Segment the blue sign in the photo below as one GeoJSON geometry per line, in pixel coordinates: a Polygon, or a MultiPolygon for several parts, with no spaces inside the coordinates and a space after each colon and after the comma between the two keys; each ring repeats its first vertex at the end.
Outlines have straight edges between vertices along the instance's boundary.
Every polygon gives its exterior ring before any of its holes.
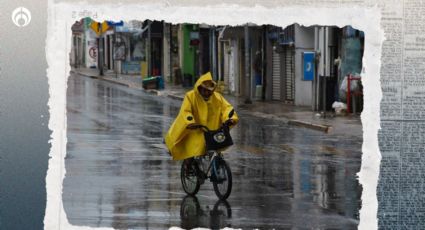
{"type": "Polygon", "coordinates": [[[315,53],[313,52],[303,52],[303,80],[306,81],[311,81],[314,79],[315,71],[315,53]]]}
{"type": "Polygon", "coordinates": [[[123,26],[124,24],[122,20],[119,22],[107,21],[108,26],[123,26]]]}

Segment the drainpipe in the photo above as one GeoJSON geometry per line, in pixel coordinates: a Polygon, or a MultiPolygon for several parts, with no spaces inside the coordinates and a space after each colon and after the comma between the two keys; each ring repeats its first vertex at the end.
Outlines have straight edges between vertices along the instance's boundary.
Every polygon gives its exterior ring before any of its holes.
{"type": "Polygon", "coordinates": [[[245,88],[246,86],[245,93],[246,98],[245,100],[245,104],[252,104],[251,95],[251,87],[250,66],[250,55],[249,32],[249,28],[248,24],[246,24],[244,30],[245,28],[245,72],[246,78],[245,82],[246,82],[245,88]]]}

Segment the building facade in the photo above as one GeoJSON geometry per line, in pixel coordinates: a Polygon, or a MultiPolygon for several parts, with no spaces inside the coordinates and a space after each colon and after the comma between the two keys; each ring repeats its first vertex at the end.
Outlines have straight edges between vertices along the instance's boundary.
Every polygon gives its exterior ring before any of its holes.
{"type": "Polygon", "coordinates": [[[151,76],[161,76],[167,85],[181,85],[191,88],[200,75],[210,71],[219,85],[219,90],[223,93],[246,98],[252,100],[279,101],[283,103],[299,106],[309,106],[313,111],[330,110],[333,102],[346,100],[340,90],[344,77],[350,74],[359,75],[362,69],[364,34],[350,27],[341,28],[328,26],[305,27],[295,24],[282,28],[270,25],[259,26],[254,24],[249,24],[238,26],[213,26],[202,24],[173,24],[160,21],[133,21],[120,24],[112,24],[100,37],[91,28],[92,19],[85,18],[73,25],[72,49],[70,55],[71,64],[76,67],[99,68],[99,63],[103,63],[103,69],[121,74],[134,74],[145,78],[151,76]],[[306,78],[306,54],[314,56],[312,78],[306,78]]]}

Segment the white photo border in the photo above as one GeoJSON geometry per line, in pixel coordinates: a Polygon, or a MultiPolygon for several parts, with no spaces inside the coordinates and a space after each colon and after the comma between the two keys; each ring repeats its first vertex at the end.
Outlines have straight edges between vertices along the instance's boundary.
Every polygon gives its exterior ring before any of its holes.
{"type": "Polygon", "coordinates": [[[51,145],[50,156],[46,180],[47,201],[44,222],[45,229],[90,229],[87,227],[73,226],[68,222],[62,201],[63,180],[66,172],[65,163],[67,136],[66,97],[67,81],[70,70],[69,53],[71,46],[71,27],[75,20],[75,12],[95,12],[97,21],[110,20],[115,21],[146,20],[162,20],[173,23],[203,23],[211,25],[243,25],[249,22],[259,25],[270,24],[284,28],[294,23],[304,26],[322,25],[343,27],[348,25],[365,32],[365,45],[363,59],[363,64],[365,71],[362,77],[364,88],[364,108],[361,116],[363,131],[362,160],[361,169],[357,175],[362,187],[362,207],[360,211],[360,220],[359,229],[377,229],[377,209],[378,205],[376,193],[378,181],[381,156],[378,145],[378,130],[380,126],[380,103],[382,96],[380,84],[381,52],[384,39],[384,32],[381,26],[381,9],[376,6],[370,7],[333,8],[301,7],[280,7],[268,8],[260,5],[250,6],[231,4],[220,4],[204,6],[173,6],[168,3],[113,4],[90,5],[86,2],[68,3],[59,3],[49,0],[48,7],[48,31],[46,41],[46,55],[48,66],[47,73],[49,88],[49,98],[48,103],[50,115],[49,128],[52,132],[50,141],[51,145]]]}

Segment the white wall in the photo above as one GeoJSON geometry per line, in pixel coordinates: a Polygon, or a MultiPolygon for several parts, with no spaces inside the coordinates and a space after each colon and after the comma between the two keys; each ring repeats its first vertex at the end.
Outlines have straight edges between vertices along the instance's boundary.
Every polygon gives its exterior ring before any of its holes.
{"type": "Polygon", "coordinates": [[[238,44],[237,39],[232,39],[231,42],[231,51],[230,70],[230,78],[229,85],[230,93],[234,95],[239,95],[239,77],[240,79],[239,72],[238,53],[238,44]]]}
{"type": "Polygon", "coordinates": [[[96,34],[91,29],[87,29],[85,33],[86,33],[86,37],[85,48],[86,56],[85,65],[88,69],[89,68],[92,66],[96,66],[97,68],[97,58],[99,54],[97,47],[96,38],[96,34]],[[96,57],[92,58],[90,55],[90,49],[93,48],[93,46],[96,51],[96,57]]]}
{"type": "Polygon", "coordinates": [[[295,53],[295,105],[310,106],[312,105],[312,95],[313,97],[312,87],[313,81],[302,81],[303,75],[303,66],[302,53],[308,51],[314,51],[314,28],[312,27],[306,28],[308,27],[302,27],[296,24],[295,29],[295,48],[296,46],[295,53]]]}

